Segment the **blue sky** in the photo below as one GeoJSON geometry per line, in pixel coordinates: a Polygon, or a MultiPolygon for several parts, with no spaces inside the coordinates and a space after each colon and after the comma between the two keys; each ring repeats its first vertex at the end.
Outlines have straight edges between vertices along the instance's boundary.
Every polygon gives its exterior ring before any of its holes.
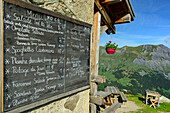
{"type": "Polygon", "coordinates": [[[116,43],[121,47],[125,46],[125,45],[129,46],[133,46],[133,47],[141,45],[150,44],[154,45],[163,44],[168,47],[170,48],[170,0],[131,0],[131,2],[133,9],[135,13],[135,20],[130,23],[121,24],[115,25],[116,27],[116,34],[108,35],[105,33],[103,33],[100,37],[100,46],[104,46],[108,41],[111,41],[116,43]]]}

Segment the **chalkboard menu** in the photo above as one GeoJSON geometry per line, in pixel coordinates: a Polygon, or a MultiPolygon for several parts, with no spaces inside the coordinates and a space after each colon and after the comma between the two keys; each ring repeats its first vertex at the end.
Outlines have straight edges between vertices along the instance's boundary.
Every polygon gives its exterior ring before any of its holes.
{"type": "MultiPolygon", "coordinates": [[[[34,102],[54,96],[60,94],[85,86],[89,85],[89,75],[90,43],[91,25],[78,21],[44,9],[40,8],[40,11],[32,10],[21,5],[17,5],[9,2],[11,0],[6,0],[4,3],[4,111],[8,111],[16,108],[30,104],[34,102]],[[48,14],[42,12],[44,11],[50,13],[48,14]]],[[[26,3],[19,1],[23,4],[30,5],[26,3]]],[[[31,5],[32,8],[37,7],[31,5]]]]}

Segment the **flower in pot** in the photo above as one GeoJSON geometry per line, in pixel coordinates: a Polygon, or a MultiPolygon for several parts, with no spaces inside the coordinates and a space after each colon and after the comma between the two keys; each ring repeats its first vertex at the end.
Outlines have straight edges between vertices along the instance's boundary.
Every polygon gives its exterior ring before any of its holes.
{"type": "Polygon", "coordinates": [[[111,41],[108,42],[110,43],[106,43],[106,52],[109,54],[114,54],[114,53],[118,46],[118,43],[116,46],[116,43],[111,44],[111,41]]]}

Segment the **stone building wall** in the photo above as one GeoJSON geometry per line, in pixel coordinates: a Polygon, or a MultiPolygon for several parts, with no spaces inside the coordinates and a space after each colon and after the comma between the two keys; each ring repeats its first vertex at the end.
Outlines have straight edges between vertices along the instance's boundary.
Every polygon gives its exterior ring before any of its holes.
{"type": "Polygon", "coordinates": [[[93,22],[94,6],[94,0],[22,0],[33,4],[34,4],[47,9],[51,10],[55,12],[62,13],[60,14],[65,15],[73,18],[79,20],[92,24],[93,22]]]}
{"type": "MultiPolygon", "coordinates": [[[[34,4],[52,11],[57,12],[75,19],[91,24],[93,24],[94,6],[94,0],[22,0],[33,4],[34,4]]],[[[90,90],[88,89],[89,90],[85,90],[78,93],[65,98],[60,99],[47,104],[37,108],[31,110],[26,113],[89,113],[89,94],[90,90]]]]}
{"type": "Polygon", "coordinates": [[[35,109],[29,111],[26,113],[89,113],[89,91],[91,90],[86,90],[81,92],[80,92],[69,97],[64,98],[57,101],[53,102],[50,103],[35,109]]]}

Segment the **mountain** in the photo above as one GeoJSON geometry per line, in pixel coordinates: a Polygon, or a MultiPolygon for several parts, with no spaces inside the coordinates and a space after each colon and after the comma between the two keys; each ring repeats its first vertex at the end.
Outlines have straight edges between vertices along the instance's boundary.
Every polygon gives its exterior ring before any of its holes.
{"type": "Polygon", "coordinates": [[[144,94],[145,90],[154,90],[167,97],[170,98],[170,48],[167,47],[163,45],[140,45],[142,46],[135,47],[131,47],[125,46],[116,50],[116,53],[112,54],[107,54],[105,48],[105,47],[100,46],[99,59],[99,75],[106,76],[106,83],[97,85],[99,86],[99,90],[104,90],[104,87],[109,86],[116,86],[121,90],[131,94],[144,94]]]}

